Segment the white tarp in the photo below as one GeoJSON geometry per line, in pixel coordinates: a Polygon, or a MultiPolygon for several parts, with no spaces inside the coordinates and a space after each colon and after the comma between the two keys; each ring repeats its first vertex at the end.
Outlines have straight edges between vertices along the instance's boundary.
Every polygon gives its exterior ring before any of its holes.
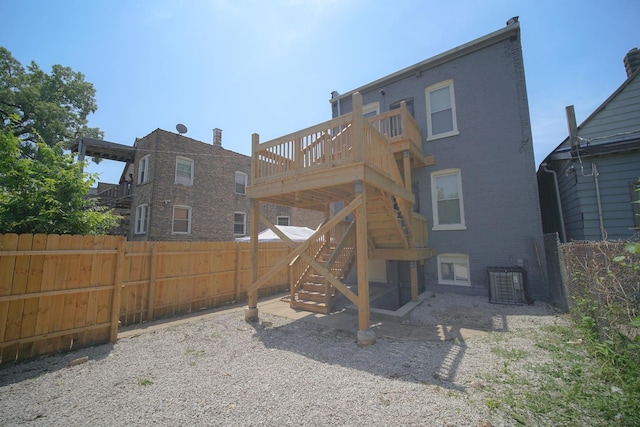
{"type": "MultiPolygon", "coordinates": [[[[288,226],[275,226],[291,240],[297,242],[305,241],[316,231],[306,227],[288,226]]],[[[259,242],[272,242],[282,240],[270,229],[266,229],[258,234],[258,238],[259,242]]],[[[235,241],[242,242],[249,242],[251,237],[247,236],[246,237],[236,238],[235,241]]]]}

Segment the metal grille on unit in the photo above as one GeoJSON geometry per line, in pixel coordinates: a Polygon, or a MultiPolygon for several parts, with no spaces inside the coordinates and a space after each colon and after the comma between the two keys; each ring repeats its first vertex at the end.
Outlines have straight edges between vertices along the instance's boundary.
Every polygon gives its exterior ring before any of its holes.
{"type": "Polygon", "coordinates": [[[523,305],[526,301],[526,295],[525,291],[527,278],[525,269],[518,267],[489,267],[487,270],[489,282],[490,298],[490,303],[505,304],[523,305]]]}

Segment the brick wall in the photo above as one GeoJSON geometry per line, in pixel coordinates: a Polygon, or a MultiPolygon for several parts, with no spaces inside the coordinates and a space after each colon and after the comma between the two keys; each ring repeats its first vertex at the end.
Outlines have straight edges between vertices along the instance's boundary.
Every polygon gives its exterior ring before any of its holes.
{"type": "MultiPolygon", "coordinates": [[[[135,208],[141,204],[149,204],[149,220],[147,233],[135,235],[132,231],[129,235],[130,240],[173,241],[230,241],[234,239],[233,228],[235,212],[246,212],[246,231],[248,235],[251,209],[248,196],[235,193],[235,171],[245,172],[250,177],[251,158],[224,148],[192,139],[185,136],[158,129],[136,142],[137,151],[135,160],[134,193],[132,208],[132,229],[134,229],[135,208]],[[173,233],[173,215],[175,206],[187,206],[191,208],[191,232],[187,234],[173,233]],[[193,161],[193,185],[176,184],[176,160],[178,156],[193,161]],[[140,158],[150,154],[149,181],[143,184],[137,184],[137,177],[140,158]]],[[[292,218],[291,225],[301,225],[296,221],[314,223],[304,215],[295,220],[291,208],[273,205],[265,205],[262,209],[263,214],[275,224],[277,216],[288,216],[292,218]]]]}

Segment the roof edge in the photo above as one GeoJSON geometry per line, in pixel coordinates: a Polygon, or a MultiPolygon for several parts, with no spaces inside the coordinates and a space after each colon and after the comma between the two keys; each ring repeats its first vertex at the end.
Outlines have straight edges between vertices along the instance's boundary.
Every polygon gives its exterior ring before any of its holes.
{"type": "Polygon", "coordinates": [[[358,92],[364,92],[381,85],[400,80],[419,71],[423,71],[453,60],[476,51],[487,46],[494,44],[506,38],[513,33],[519,34],[520,28],[520,23],[516,21],[503,28],[441,53],[415,64],[356,88],[345,93],[329,99],[330,103],[347,98],[358,92]]]}

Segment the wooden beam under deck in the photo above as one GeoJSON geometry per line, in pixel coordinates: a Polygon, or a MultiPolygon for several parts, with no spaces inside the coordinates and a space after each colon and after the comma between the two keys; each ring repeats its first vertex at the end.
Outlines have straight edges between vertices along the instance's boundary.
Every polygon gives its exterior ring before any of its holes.
{"type": "Polygon", "coordinates": [[[416,203],[413,193],[386,176],[364,163],[357,163],[350,165],[327,169],[317,169],[301,175],[287,175],[266,183],[260,183],[247,187],[247,196],[268,203],[319,210],[324,210],[324,204],[345,200],[354,199],[353,183],[356,179],[362,181],[365,185],[374,187],[408,201],[410,203],[416,203]]]}
{"type": "Polygon", "coordinates": [[[409,261],[417,261],[430,258],[436,254],[436,251],[430,248],[413,248],[407,249],[389,248],[387,249],[374,249],[371,254],[372,259],[398,260],[409,261]]]}

